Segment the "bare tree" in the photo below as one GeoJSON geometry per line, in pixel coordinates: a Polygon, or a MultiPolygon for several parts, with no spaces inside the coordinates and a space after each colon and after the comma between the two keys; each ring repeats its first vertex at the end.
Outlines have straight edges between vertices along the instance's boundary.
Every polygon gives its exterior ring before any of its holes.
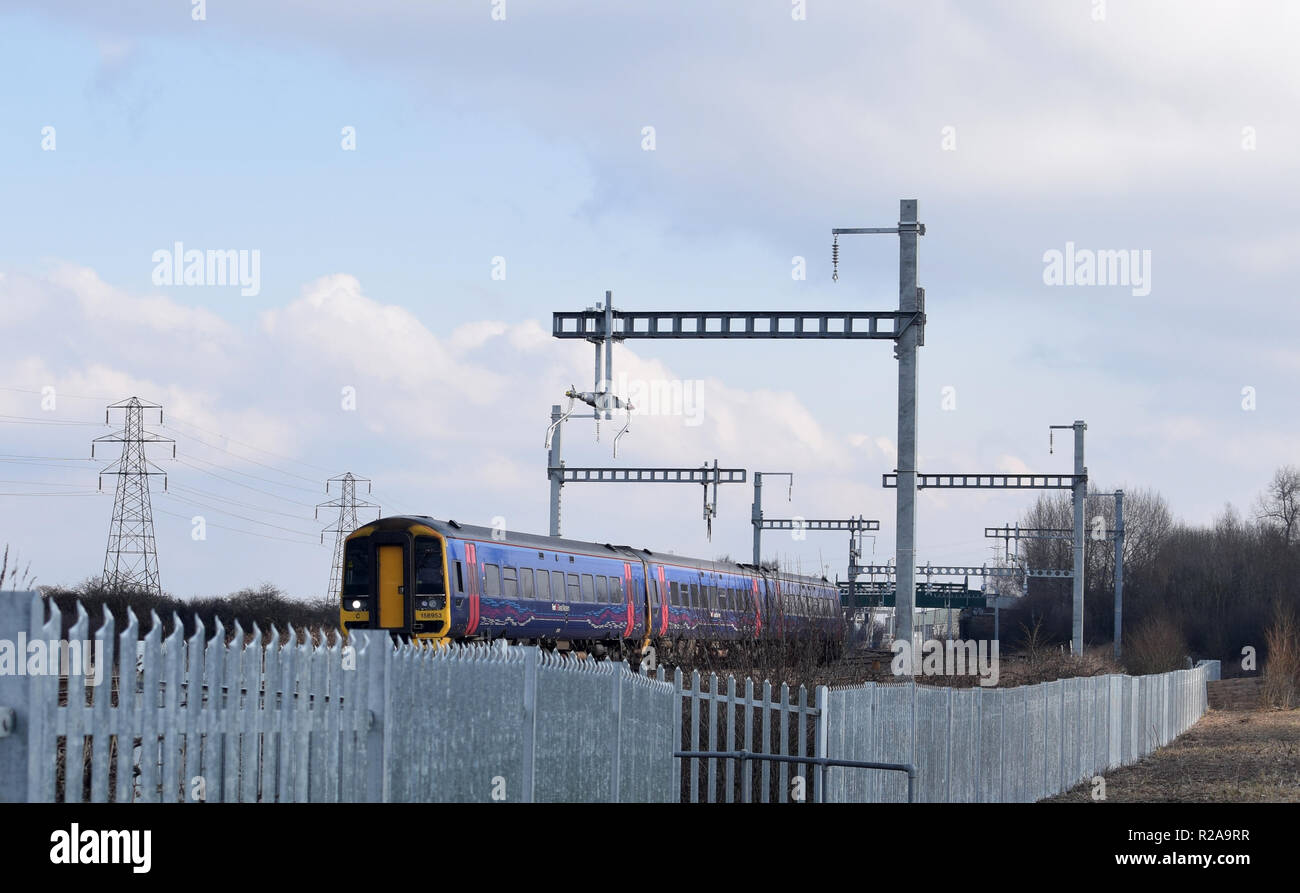
{"type": "Polygon", "coordinates": [[[1300,469],[1293,465],[1285,465],[1276,470],[1265,492],[1259,497],[1256,515],[1256,519],[1281,533],[1284,541],[1289,547],[1293,542],[1293,537],[1300,532],[1300,469]]]}

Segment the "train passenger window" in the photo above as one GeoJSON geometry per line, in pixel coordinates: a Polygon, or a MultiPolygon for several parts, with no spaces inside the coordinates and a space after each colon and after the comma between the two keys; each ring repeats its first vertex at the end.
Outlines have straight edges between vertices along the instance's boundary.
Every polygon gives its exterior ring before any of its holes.
{"type": "Polygon", "coordinates": [[[669,581],[669,604],[673,606],[680,606],[679,584],[675,581],[669,581]]]}
{"type": "Polygon", "coordinates": [[[441,542],[433,537],[415,537],[415,594],[445,594],[442,565],[442,553],[441,542]]]}
{"type": "Polygon", "coordinates": [[[692,608],[700,609],[702,607],[701,598],[700,586],[697,582],[696,583],[688,584],[690,592],[690,603],[692,608]]]}
{"type": "Polygon", "coordinates": [[[604,576],[595,576],[596,596],[597,603],[609,603],[608,583],[608,579],[604,576]]]}
{"type": "Polygon", "coordinates": [[[536,592],[535,597],[540,600],[551,600],[550,579],[550,573],[545,570],[538,570],[536,576],[536,592]]]}
{"type": "Polygon", "coordinates": [[[343,594],[368,594],[370,583],[370,560],[369,541],[364,539],[357,539],[348,542],[345,551],[345,569],[343,594]]]}
{"type": "Polygon", "coordinates": [[[500,568],[494,564],[485,564],[486,583],[484,593],[487,597],[501,596],[501,587],[500,568]]]}
{"type": "Polygon", "coordinates": [[[617,577],[610,577],[610,601],[614,604],[625,604],[622,580],[617,577]]]}
{"type": "Polygon", "coordinates": [[[514,598],[519,596],[517,574],[517,570],[512,567],[505,567],[502,569],[503,587],[503,592],[506,597],[514,598]]]}
{"type": "Polygon", "coordinates": [[[521,568],[519,571],[519,582],[520,596],[525,599],[533,599],[535,596],[534,571],[530,568],[521,568]]]}
{"type": "Polygon", "coordinates": [[[559,601],[567,601],[565,574],[560,571],[555,571],[551,572],[552,582],[551,590],[552,594],[552,599],[559,601]]]}
{"type": "Polygon", "coordinates": [[[567,585],[568,601],[574,603],[579,603],[582,601],[580,593],[578,574],[571,573],[567,575],[567,585]]]}
{"type": "Polygon", "coordinates": [[[584,603],[594,603],[595,597],[594,581],[592,574],[581,574],[581,598],[584,603]]]}

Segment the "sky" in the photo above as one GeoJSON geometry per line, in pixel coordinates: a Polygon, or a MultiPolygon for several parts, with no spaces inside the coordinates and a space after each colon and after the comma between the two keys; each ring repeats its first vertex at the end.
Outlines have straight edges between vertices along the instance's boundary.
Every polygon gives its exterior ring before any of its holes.
{"type": "MultiPolygon", "coordinates": [[[[89,446],[105,433],[105,405],[135,395],[164,407],[148,428],[177,442],[149,448],[160,475],[150,482],[163,589],[188,598],[269,582],[300,598],[325,593],[332,554],[326,479],[348,471],[370,479],[379,510],[547,531],[546,424],[568,386],[593,389],[591,345],[550,337],[551,315],[612,300],[622,310],[894,310],[899,298],[896,236],[842,237],[837,282],[831,278],[831,227],[895,225],[900,198],[920,202],[919,282],[926,290],[926,345],[920,350],[919,469],[925,473],[1070,472],[1068,437],[1049,453],[1048,426],[1086,420],[1089,476],[1096,487],[1159,490],[1181,520],[1208,524],[1229,502],[1247,513],[1275,467],[1298,460],[1297,327],[1300,62],[1292,50],[1300,9],[1290,2],[898,2],[462,0],[435,3],[260,0],[90,3],[0,1],[0,539],[42,585],[72,584],[101,573],[112,507],[114,445],[89,446]],[[183,251],[241,251],[248,284],[166,278],[178,242],[183,251]],[[1130,270],[1106,267],[1091,283],[1075,264],[1091,252],[1125,253],[1130,270]],[[1052,272],[1053,254],[1072,259],[1070,276],[1052,272]]],[[[880,480],[895,467],[897,366],[887,342],[635,341],[615,347],[615,381],[688,390],[699,402],[635,414],[613,457],[616,422],[567,421],[562,440],[568,465],[721,466],[795,475],[765,491],[767,516],[881,519],[866,556],[881,564],[893,555],[894,495],[880,480]]],[[[722,485],[710,540],[695,486],[571,485],[564,488],[564,534],[704,557],[750,556],[750,485],[722,485]]],[[[1034,493],[925,490],[918,501],[918,560],[979,565],[994,559],[982,528],[1017,520],[1034,493]]],[[[844,574],[846,535],[766,533],[764,552],[802,570],[844,574]]]]}

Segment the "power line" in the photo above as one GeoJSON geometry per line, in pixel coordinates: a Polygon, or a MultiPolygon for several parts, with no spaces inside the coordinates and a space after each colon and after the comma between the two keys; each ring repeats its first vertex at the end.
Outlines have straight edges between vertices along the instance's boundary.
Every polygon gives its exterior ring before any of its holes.
{"type": "Polygon", "coordinates": [[[329,469],[272,451],[228,436],[219,432],[211,431],[183,418],[172,415],[173,421],[178,421],[184,424],[214,436],[222,437],[232,442],[303,466],[328,473],[329,469]]]}
{"type": "MultiPolygon", "coordinates": [[[[209,523],[205,521],[205,525],[250,536],[271,540],[311,546],[318,546],[319,542],[293,539],[255,532],[216,523],[209,523]]],[[[157,512],[186,520],[191,520],[188,516],[163,509],[158,507],[157,512]]]]}
{"type": "Polygon", "coordinates": [[[38,481],[26,480],[12,480],[0,479],[0,483],[9,484],[21,484],[51,486],[72,487],[82,486],[77,484],[62,482],[38,481]]]}
{"type": "Polygon", "coordinates": [[[84,426],[103,427],[100,423],[69,420],[51,419],[43,419],[31,417],[0,415],[0,423],[66,426],[84,426]]]}
{"type": "Polygon", "coordinates": [[[41,492],[0,492],[0,496],[14,496],[19,497],[42,496],[72,496],[103,495],[98,491],[79,491],[75,492],[57,491],[45,491],[41,492]]]}
{"type": "Polygon", "coordinates": [[[223,452],[241,461],[246,462],[292,477],[312,483],[316,482],[316,478],[309,478],[238,454],[224,447],[211,443],[170,426],[164,426],[180,436],[196,442],[215,450],[223,452]]]}
{"type": "MultiPolygon", "coordinates": [[[[113,398],[106,396],[93,396],[71,394],[60,392],[56,390],[56,396],[77,399],[91,400],[93,401],[100,402],[113,398]]],[[[0,390],[22,393],[26,393],[44,395],[44,392],[40,390],[9,387],[0,387],[0,390]]]]}
{"type": "Polygon", "coordinates": [[[222,496],[208,491],[181,485],[173,484],[171,490],[179,490],[196,494],[202,497],[228,503],[252,510],[278,515],[296,520],[306,520],[303,515],[277,511],[271,509],[222,496]]]}
{"type": "Polygon", "coordinates": [[[185,503],[257,524],[304,536],[313,536],[311,532],[303,531],[263,521],[203,503],[199,501],[169,493],[169,498],[185,503]]]}
{"type": "MultiPolygon", "coordinates": [[[[276,486],[300,490],[306,492],[317,492],[312,489],[303,487],[293,484],[283,483],[248,473],[197,457],[191,456],[190,458],[208,465],[236,474],[276,486]]],[[[184,464],[188,464],[179,459],[184,464]]]]}
{"type": "MultiPolygon", "coordinates": [[[[265,490],[259,487],[232,479],[192,464],[182,459],[176,459],[180,464],[223,481],[291,503],[305,507],[313,507],[313,505],[301,502],[282,495],[265,490]]],[[[234,469],[227,469],[223,466],[216,466],[228,471],[234,469]]]]}

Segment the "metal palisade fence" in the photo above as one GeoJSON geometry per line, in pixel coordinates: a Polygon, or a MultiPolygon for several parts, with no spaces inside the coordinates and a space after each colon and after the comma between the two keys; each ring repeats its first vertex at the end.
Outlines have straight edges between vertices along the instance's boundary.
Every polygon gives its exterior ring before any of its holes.
{"type": "Polygon", "coordinates": [[[484,801],[679,802],[905,802],[913,780],[916,800],[984,802],[1037,800],[1142,757],[1187,729],[1206,711],[1206,680],[1218,678],[1218,662],[1162,675],[1076,678],[1010,689],[941,687],[899,683],[808,690],[698,675],[640,676],[620,663],[574,659],[527,647],[395,647],[387,633],[356,631],[349,641],[316,642],[291,630],[197,630],[187,639],[177,617],[168,636],[154,614],[117,628],[110,614],[95,631],[81,605],[70,625],[37,594],[0,593],[0,801],[134,802],[179,801],[304,802],[484,801]]]}
{"type": "Polygon", "coordinates": [[[635,674],[623,665],[546,654],[535,648],[393,646],[387,633],[356,632],[348,642],[315,643],[293,632],[221,630],[207,639],[201,627],[187,640],[178,618],[167,637],[154,614],[142,639],[135,614],[119,632],[110,614],[92,636],[83,606],[65,634],[58,611],[46,622],[44,600],[0,594],[0,650],[24,655],[20,672],[0,672],[0,801],[133,802],[181,801],[302,802],[482,801],[650,801],[675,798],[676,768],[670,743],[677,700],[670,684],[635,674]]]}
{"type": "MultiPolygon", "coordinates": [[[[916,766],[919,802],[1031,802],[1060,793],[1108,771],[1134,763],[1187,730],[1207,711],[1206,682],[1218,678],[1219,661],[1204,661],[1194,669],[1144,676],[1109,675],[1071,678],[1015,688],[948,688],[909,684],[872,684],[829,691],[826,701],[829,756],[840,759],[908,762],[916,766]]],[[[825,800],[837,802],[905,802],[906,780],[892,774],[829,768],[825,800]]]]}

